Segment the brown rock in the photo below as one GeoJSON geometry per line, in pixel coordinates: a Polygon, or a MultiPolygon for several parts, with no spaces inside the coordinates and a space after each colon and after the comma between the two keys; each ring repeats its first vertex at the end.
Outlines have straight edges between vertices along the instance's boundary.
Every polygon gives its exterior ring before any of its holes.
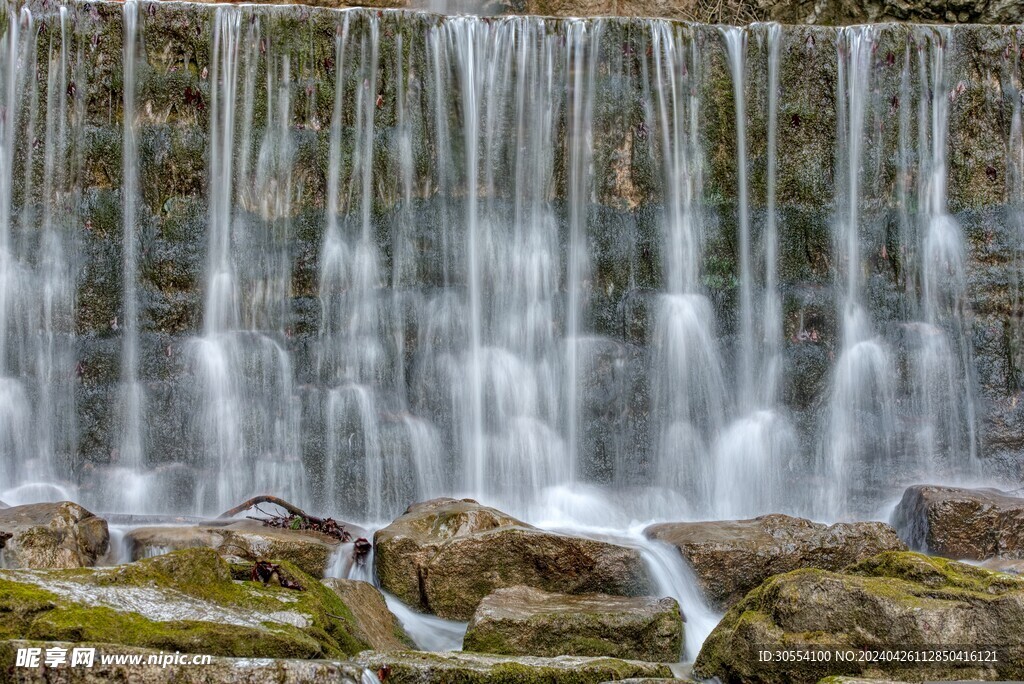
{"type": "MultiPolygon", "coordinates": [[[[343,550],[337,539],[317,532],[291,530],[264,526],[255,520],[242,520],[223,526],[208,525],[188,526],[162,526],[137,528],[124,535],[131,561],[186,548],[213,548],[223,555],[240,557],[250,560],[267,559],[282,559],[291,561],[306,573],[321,579],[333,554],[343,550]]],[[[363,530],[346,525],[355,538],[364,534],[363,530]]]]}
{"type": "Polygon", "coordinates": [[[368,582],[336,578],[327,578],[322,582],[337,594],[353,614],[357,636],[375,651],[405,650],[416,646],[406,634],[398,620],[390,611],[381,592],[368,582]]]}
{"type": "Polygon", "coordinates": [[[1024,674],[1024,580],[957,562],[908,552],[886,552],[845,569],[842,573],[807,568],[771,577],[731,608],[705,642],[693,665],[694,678],[746,684],[813,684],[828,676],[877,677],[913,681],[1020,679],[1024,674]],[[924,657],[908,659],[798,658],[795,654],[826,650],[833,654],[861,651],[915,651],[924,657]],[[995,657],[928,660],[937,650],[995,652],[995,657]],[[758,652],[787,652],[790,657],[762,659],[758,652]]]}
{"type": "Polygon", "coordinates": [[[567,594],[598,593],[640,597],[650,593],[651,582],[638,550],[605,542],[541,531],[501,512],[473,501],[443,498],[413,505],[393,523],[375,534],[376,570],[382,587],[410,605],[446,618],[468,620],[481,600],[495,589],[523,585],[567,594]]]}
{"type": "Polygon", "coordinates": [[[893,514],[893,522],[901,537],[912,548],[951,558],[981,560],[992,558],[1024,559],[1024,498],[1015,497],[995,489],[975,489],[922,485],[915,485],[907,489],[893,514]]]}
{"type": "Polygon", "coordinates": [[[66,501],[55,503],[42,503],[11,507],[0,510],[0,536],[11,535],[3,544],[3,556],[6,567],[39,569],[91,567],[107,552],[109,545],[109,535],[107,522],[75,503],[66,501]]]}
{"type": "Polygon", "coordinates": [[[468,626],[463,645],[465,651],[515,655],[557,656],[562,655],[603,656],[655,662],[674,662],[679,660],[682,647],[683,626],[678,602],[671,598],[609,596],[601,594],[571,595],[555,594],[528,587],[514,587],[495,591],[480,602],[468,626]]]}
{"type": "Polygon", "coordinates": [[[716,607],[729,607],[771,575],[809,567],[837,570],[881,552],[906,548],[888,524],[876,522],[839,523],[830,526],[780,514],[772,514],[750,520],[656,524],[644,530],[647,537],[674,545],[693,568],[705,594],[716,607]]]}

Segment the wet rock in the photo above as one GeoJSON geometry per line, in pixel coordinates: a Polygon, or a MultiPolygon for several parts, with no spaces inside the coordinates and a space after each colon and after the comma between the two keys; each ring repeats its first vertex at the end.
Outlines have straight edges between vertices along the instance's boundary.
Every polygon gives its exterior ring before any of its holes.
{"type": "MultiPolygon", "coordinates": [[[[284,659],[264,659],[212,657],[209,662],[201,665],[160,665],[157,659],[150,665],[148,661],[150,656],[159,657],[167,654],[157,650],[99,644],[88,644],[97,649],[92,667],[76,666],[59,666],[60,682],[67,684],[119,681],[137,684],[262,684],[269,681],[278,684],[358,684],[362,683],[363,668],[346,662],[284,659]],[[143,658],[143,665],[102,663],[98,655],[107,653],[121,655],[137,655],[143,658]]],[[[82,643],[13,640],[0,642],[0,661],[14,663],[18,648],[40,648],[45,655],[46,649],[61,648],[69,655],[73,648],[83,647],[82,643]]],[[[49,684],[54,681],[54,668],[47,668],[42,663],[37,668],[19,668],[17,681],[21,684],[49,684]]]]}
{"type": "Polygon", "coordinates": [[[837,523],[831,526],[780,514],[772,514],[749,520],[656,524],[644,530],[647,537],[674,545],[693,568],[706,596],[718,607],[729,607],[771,575],[809,567],[836,570],[884,551],[902,550],[906,548],[889,525],[877,522],[837,523]]]}
{"type": "Polygon", "coordinates": [[[228,656],[290,658],[337,658],[367,649],[370,644],[361,639],[356,617],[340,596],[287,561],[279,561],[280,573],[302,587],[301,591],[282,587],[280,582],[236,581],[227,562],[211,549],[189,549],[111,568],[84,570],[0,571],[0,639],[29,639],[101,643],[228,656]]]}
{"type": "Polygon", "coordinates": [[[432,684],[436,682],[463,682],[467,684],[536,684],[552,682],[571,682],[575,684],[596,684],[610,680],[616,681],[633,677],[671,677],[672,673],[667,665],[615,659],[566,656],[551,658],[524,656],[517,657],[456,652],[410,652],[362,653],[354,661],[376,673],[384,684],[432,684]]]}
{"type": "Polygon", "coordinates": [[[952,558],[979,560],[998,558],[1024,559],[1024,499],[993,489],[974,489],[921,485],[907,488],[893,515],[893,523],[903,540],[913,548],[952,558]]]}
{"type": "MultiPolygon", "coordinates": [[[[235,556],[251,560],[266,559],[284,559],[290,561],[306,573],[314,577],[323,577],[332,555],[344,551],[337,539],[317,532],[299,531],[268,527],[255,520],[241,520],[224,526],[208,525],[172,527],[164,526],[135,528],[125,535],[124,541],[128,548],[131,560],[137,560],[176,550],[191,548],[211,548],[226,556],[235,556]]],[[[346,525],[354,539],[366,533],[362,529],[346,525]]]]}
{"type": "Polygon", "coordinates": [[[350,609],[354,618],[355,630],[358,637],[376,651],[403,650],[416,647],[397,619],[389,610],[382,594],[371,584],[361,581],[336,578],[326,578],[322,583],[335,592],[350,609]]]}
{"type": "Polygon", "coordinates": [[[495,589],[523,585],[566,594],[601,593],[625,596],[642,596],[651,593],[651,582],[638,551],[606,542],[541,531],[508,515],[468,499],[460,500],[441,498],[413,505],[393,523],[375,534],[376,567],[381,586],[408,604],[445,618],[468,620],[481,600],[495,589]]]}
{"type": "Polygon", "coordinates": [[[678,661],[681,652],[683,628],[679,605],[674,599],[647,597],[632,598],[596,594],[578,595],[553,594],[528,587],[515,587],[498,590],[484,598],[478,606],[468,627],[463,645],[465,651],[513,655],[555,656],[559,655],[604,656],[656,662],[678,661]]]}
{"type": "Polygon", "coordinates": [[[108,551],[109,535],[107,522],[77,504],[65,501],[56,503],[42,503],[11,507],[0,510],[0,535],[8,534],[12,535],[3,545],[4,564],[9,568],[29,568],[38,569],[91,567],[108,551]]]}
{"type": "Polygon", "coordinates": [[[696,678],[718,677],[723,682],[767,683],[784,681],[810,684],[830,675],[897,677],[902,680],[987,679],[1018,679],[1024,676],[1024,659],[1020,658],[1024,643],[1024,580],[949,560],[907,552],[885,552],[838,573],[817,569],[803,569],[772,577],[731,608],[705,642],[695,662],[693,671],[696,678]],[[893,649],[988,648],[999,645],[1003,652],[996,663],[947,662],[929,663],[844,661],[814,662],[780,659],[762,663],[757,651],[828,649],[893,649]]]}
{"type": "Polygon", "coordinates": [[[1024,559],[1019,560],[1011,559],[987,559],[980,566],[990,570],[1016,575],[1024,575],[1024,559]]]}

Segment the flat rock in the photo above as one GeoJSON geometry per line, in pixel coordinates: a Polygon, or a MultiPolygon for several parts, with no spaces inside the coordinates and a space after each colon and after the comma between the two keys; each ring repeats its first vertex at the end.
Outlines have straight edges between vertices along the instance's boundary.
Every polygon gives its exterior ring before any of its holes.
{"type": "Polygon", "coordinates": [[[1024,559],[1024,499],[993,489],[976,489],[923,485],[915,485],[907,489],[893,514],[893,523],[902,539],[912,548],[951,558],[977,560],[995,558],[1024,559]]]}
{"type": "Polygon", "coordinates": [[[481,599],[496,589],[522,585],[565,594],[599,593],[627,596],[643,596],[651,593],[652,583],[638,550],[606,542],[542,531],[494,509],[483,506],[474,501],[443,498],[413,505],[389,526],[378,531],[374,537],[376,569],[382,588],[417,609],[450,619],[469,620],[481,599]]]}
{"type": "Polygon", "coordinates": [[[694,679],[718,677],[722,682],[813,684],[828,676],[893,678],[906,681],[970,679],[1024,679],[1024,579],[945,559],[908,552],[886,552],[848,568],[842,573],[813,569],[803,569],[771,577],[731,608],[706,640],[693,666],[694,679]],[[809,661],[792,658],[760,659],[760,651],[806,652],[815,649],[849,651],[895,649],[944,649],[998,649],[997,662],[943,661],[938,662],[864,661],[856,658],[809,661]]]}
{"type": "Polygon", "coordinates": [[[522,656],[517,657],[456,652],[409,652],[364,653],[354,658],[355,662],[375,673],[385,684],[436,684],[440,682],[475,684],[543,684],[563,682],[575,684],[599,684],[606,681],[619,681],[633,677],[671,677],[672,673],[667,665],[607,658],[595,658],[568,656],[549,658],[522,656]]]}
{"type": "Polygon", "coordinates": [[[705,595],[715,607],[723,608],[734,604],[768,577],[801,568],[812,567],[837,570],[884,551],[903,550],[907,548],[888,524],[877,522],[840,523],[827,525],[781,514],[771,514],[748,520],[655,524],[644,530],[646,537],[675,545],[693,569],[705,595]]]}
{"type": "Polygon", "coordinates": [[[12,535],[3,542],[2,553],[3,565],[8,568],[22,568],[39,569],[92,567],[109,549],[109,534],[106,522],[76,503],[65,501],[54,503],[40,503],[0,509],[0,537],[12,535]]]}
{"type": "Polygon", "coordinates": [[[335,592],[350,609],[354,617],[356,635],[374,651],[405,650],[416,646],[405,632],[398,620],[390,611],[381,592],[371,584],[363,581],[334,578],[323,579],[323,584],[335,592]]]}
{"type": "Polygon", "coordinates": [[[682,647],[683,625],[678,603],[671,598],[609,596],[600,594],[570,595],[550,593],[528,587],[513,587],[496,591],[484,598],[478,606],[468,626],[463,645],[465,651],[513,655],[556,656],[560,655],[603,656],[655,662],[679,661],[682,647]]]}
{"type": "Polygon", "coordinates": [[[279,561],[282,574],[302,587],[302,591],[237,578],[228,563],[211,549],[189,549],[110,568],[62,570],[0,570],[0,639],[91,642],[227,656],[291,658],[340,658],[370,648],[370,642],[364,641],[353,611],[339,595],[287,561],[279,561]]]}
{"type": "Polygon", "coordinates": [[[10,640],[0,642],[0,661],[13,664],[18,648],[41,648],[45,655],[46,649],[61,648],[70,654],[72,648],[87,647],[97,648],[92,667],[62,665],[55,668],[48,668],[42,663],[36,668],[17,668],[18,684],[51,684],[56,681],[66,684],[93,684],[97,682],[130,682],[134,684],[264,684],[269,681],[278,684],[360,684],[366,681],[363,677],[364,669],[357,665],[341,661],[253,658],[211,657],[210,662],[200,665],[173,665],[148,664],[147,659],[151,656],[165,655],[158,650],[107,644],[10,640]],[[144,664],[138,665],[101,663],[100,654],[140,656],[144,664]],[[54,675],[59,671],[59,681],[54,675]]]}
{"type": "MultiPolygon", "coordinates": [[[[132,561],[186,548],[211,548],[226,556],[242,557],[249,560],[268,559],[283,559],[291,561],[306,573],[314,577],[322,578],[335,553],[345,553],[346,549],[336,538],[316,532],[290,530],[265,526],[256,520],[241,520],[225,525],[157,526],[134,528],[123,537],[132,561]]],[[[345,524],[354,538],[365,535],[365,531],[345,524]]]]}

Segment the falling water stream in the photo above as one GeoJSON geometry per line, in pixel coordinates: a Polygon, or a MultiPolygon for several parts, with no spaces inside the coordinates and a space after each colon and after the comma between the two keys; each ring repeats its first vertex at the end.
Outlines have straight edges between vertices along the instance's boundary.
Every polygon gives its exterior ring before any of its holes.
{"type": "MultiPolygon", "coordinates": [[[[191,7],[129,0],[109,16],[107,2],[7,12],[0,47],[0,495],[5,503],[72,498],[100,512],[217,514],[260,492],[377,529],[418,499],[467,495],[544,528],[616,540],[640,549],[662,594],[677,597],[687,617],[685,658],[692,658],[715,622],[680,555],[641,535],[651,521],[728,519],[782,511],[828,521],[864,517],[920,478],[980,479],[985,420],[973,313],[972,248],[952,194],[950,139],[963,86],[953,28],[915,27],[897,36],[879,25],[816,30],[805,39],[778,24],[714,27],[655,20],[440,17],[409,13],[196,5],[194,29],[210,43],[184,56],[159,42],[163,13],[191,7]],[[810,113],[793,65],[803,59],[835,69],[835,89],[810,113]],[[102,25],[120,21],[118,91],[89,79],[108,67],[102,25]],[[828,129],[826,160],[793,157],[801,139],[828,129]],[[119,169],[98,164],[97,141],[109,132],[119,144],[119,169]],[[817,162],[813,199],[793,199],[794,182],[817,162]],[[825,322],[821,339],[804,331],[804,316],[825,322]]],[[[388,603],[423,648],[457,648],[465,626],[420,615],[389,597],[388,603]]],[[[1009,195],[1024,226],[1024,150],[1019,89],[1008,117],[1009,195]]],[[[372,567],[349,568],[340,554],[330,573],[372,580],[372,567]]]]}

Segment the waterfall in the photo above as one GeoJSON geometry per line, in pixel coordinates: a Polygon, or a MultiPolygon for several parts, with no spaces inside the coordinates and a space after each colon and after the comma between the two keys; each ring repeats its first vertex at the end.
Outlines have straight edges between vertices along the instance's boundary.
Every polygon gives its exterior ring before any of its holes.
{"type": "MultiPolygon", "coordinates": [[[[971,387],[972,354],[963,312],[966,287],[966,253],[960,225],[947,211],[947,145],[949,104],[952,94],[946,61],[951,34],[946,28],[914,31],[907,50],[916,52],[919,78],[917,156],[919,160],[917,191],[917,221],[921,242],[918,248],[920,277],[922,282],[920,308],[924,320],[912,323],[912,371],[910,379],[914,409],[921,423],[913,436],[913,447],[918,473],[967,474],[973,469],[977,446],[976,410],[971,387]]],[[[904,172],[909,176],[912,172],[908,162],[904,172]]]]}
{"type": "Polygon", "coordinates": [[[1014,240],[999,232],[1019,224],[1022,181],[1019,37],[1010,32],[990,38],[1006,42],[1001,94],[964,72],[978,43],[970,27],[719,27],[642,18],[438,17],[427,14],[295,7],[128,4],[71,3],[8,12],[0,43],[0,497],[10,502],[69,495],[100,511],[218,513],[257,493],[270,493],[340,519],[379,523],[428,496],[472,496],[531,522],[559,515],[577,522],[733,518],[781,511],[829,519],[863,516],[909,481],[932,477],[953,483],[996,478],[1012,470],[1019,383],[1019,289],[999,251],[1014,240]],[[1008,141],[1005,160],[974,139],[998,129],[1008,141]],[[198,39],[183,42],[169,26],[185,16],[198,39]],[[1005,123],[965,124],[1005,109],[1005,123]],[[1002,203],[996,186],[1005,167],[1007,199],[1002,203]],[[817,91],[835,74],[835,97],[817,91]],[[110,21],[122,39],[108,42],[110,21]]]}
{"type": "Polygon", "coordinates": [[[826,482],[818,507],[819,515],[829,511],[838,516],[849,515],[864,490],[878,491],[892,462],[895,429],[893,365],[889,351],[880,337],[875,335],[872,323],[862,301],[862,262],[861,247],[864,158],[865,138],[872,133],[868,123],[872,94],[870,83],[877,29],[871,25],[843,28],[840,33],[838,82],[837,87],[841,105],[838,110],[837,178],[840,214],[836,220],[837,251],[845,261],[844,292],[839,304],[842,335],[842,346],[834,374],[829,403],[823,476],[826,482]]]}

